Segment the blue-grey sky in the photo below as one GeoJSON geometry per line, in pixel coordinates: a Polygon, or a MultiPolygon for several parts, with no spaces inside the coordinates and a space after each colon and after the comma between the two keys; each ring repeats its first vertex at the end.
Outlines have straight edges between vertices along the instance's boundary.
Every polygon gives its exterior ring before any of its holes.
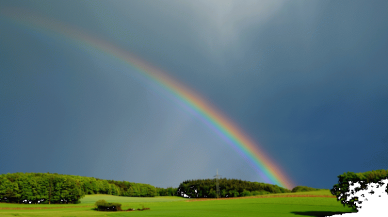
{"type": "Polygon", "coordinates": [[[45,172],[78,175],[151,184],[159,187],[178,186],[180,182],[190,179],[213,178],[217,169],[223,177],[259,182],[264,180],[249,163],[218,135],[194,114],[177,103],[169,94],[159,90],[152,82],[145,82],[136,69],[104,53],[80,43],[76,43],[49,30],[19,23],[6,15],[15,11],[27,11],[49,20],[54,20],[96,36],[142,58],[193,90],[219,109],[257,143],[295,184],[319,188],[330,188],[337,183],[337,176],[347,171],[358,172],[387,168],[388,138],[388,1],[311,1],[295,0],[291,1],[209,0],[183,1],[174,0],[156,1],[12,1],[0,1],[0,173],[27,172],[45,172]]]}

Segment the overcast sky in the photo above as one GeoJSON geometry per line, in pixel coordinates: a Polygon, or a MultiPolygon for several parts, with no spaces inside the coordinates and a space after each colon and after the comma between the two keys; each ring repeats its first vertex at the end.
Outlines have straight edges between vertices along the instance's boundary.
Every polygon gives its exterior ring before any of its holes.
{"type": "Polygon", "coordinates": [[[8,15],[18,11],[24,11],[74,27],[132,53],[155,66],[196,92],[220,110],[256,142],[296,185],[330,189],[338,180],[337,176],[347,171],[360,172],[388,168],[388,25],[388,1],[306,1],[197,0],[193,1],[170,0],[158,1],[145,0],[139,1],[0,1],[0,173],[29,172],[47,172],[153,184],[159,187],[178,186],[180,182],[190,179],[213,178],[217,169],[223,177],[259,182],[264,180],[250,164],[197,116],[174,101],[168,94],[154,88],[154,84],[137,79],[140,73],[132,67],[104,53],[79,43],[72,42],[52,32],[19,23],[8,15]]]}

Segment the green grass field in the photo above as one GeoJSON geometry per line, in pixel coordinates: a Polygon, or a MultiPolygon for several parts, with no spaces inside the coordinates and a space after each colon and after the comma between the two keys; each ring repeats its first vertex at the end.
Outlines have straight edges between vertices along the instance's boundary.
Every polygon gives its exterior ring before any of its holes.
{"type": "MultiPolygon", "coordinates": [[[[274,217],[292,217],[322,216],[353,211],[349,208],[343,207],[335,198],[323,197],[267,197],[251,197],[235,199],[213,200],[204,200],[186,199],[178,197],[155,197],[151,198],[123,197],[108,195],[87,195],[81,200],[81,204],[73,204],[63,205],[57,204],[53,205],[27,204],[14,204],[0,203],[0,216],[101,216],[172,216],[176,217],[181,216],[198,216],[202,217],[213,216],[251,216],[274,217]],[[103,199],[109,202],[116,202],[121,203],[123,209],[134,208],[149,207],[151,210],[143,211],[121,212],[101,212],[93,210],[95,201],[103,199]],[[42,209],[14,209],[16,208],[44,208],[42,209]],[[5,208],[14,208],[12,209],[3,209],[5,208]]],[[[282,195],[325,195],[332,196],[328,190],[322,190],[313,192],[304,192],[281,194],[282,195]]]]}

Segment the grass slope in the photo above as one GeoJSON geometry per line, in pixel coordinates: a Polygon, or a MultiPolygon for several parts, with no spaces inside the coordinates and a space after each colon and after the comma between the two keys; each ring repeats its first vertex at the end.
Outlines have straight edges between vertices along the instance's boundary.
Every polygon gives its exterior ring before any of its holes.
{"type": "MultiPolygon", "coordinates": [[[[252,197],[236,199],[216,200],[207,200],[197,201],[194,199],[188,199],[177,197],[158,197],[150,198],[128,197],[123,197],[108,195],[88,195],[81,200],[81,204],[58,205],[8,204],[0,203],[0,211],[0,216],[194,216],[199,216],[203,217],[212,216],[246,216],[281,217],[302,216],[300,217],[330,215],[345,212],[351,212],[352,210],[341,205],[335,198],[323,197],[273,197],[266,198],[252,197]],[[152,209],[147,211],[123,212],[98,212],[93,210],[95,201],[103,199],[109,202],[116,202],[121,203],[123,209],[134,208],[141,208],[141,204],[152,209]],[[1,208],[26,208],[30,208],[39,207],[37,208],[47,207],[55,209],[15,210],[5,210],[1,208]],[[72,208],[57,208],[59,207],[74,207],[72,208]]],[[[331,195],[327,189],[320,191],[291,193],[281,195],[331,195]]]]}

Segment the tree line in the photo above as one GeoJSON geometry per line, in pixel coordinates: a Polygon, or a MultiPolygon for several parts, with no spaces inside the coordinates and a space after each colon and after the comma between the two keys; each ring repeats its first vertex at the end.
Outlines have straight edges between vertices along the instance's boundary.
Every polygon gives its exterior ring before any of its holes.
{"type": "Polygon", "coordinates": [[[168,187],[169,188],[164,188],[156,187],[156,191],[157,191],[156,195],[159,196],[176,196],[177,194],[177,192],[178,188],[168,187]]]}
{"type": "Polygon", "coordinates": [[[294,187],[291,191],[292,193],[299,192],[303,192],[318,191],[323,189],[319,189],[305,186],[298,186],[294,187]]]}
{"type": "MultiPolygon", "coordinates": [[[[349,185],[353,185],[355,183],[360,183],[360,187],[355,190],[365,190],[369,184],[374,183],[378,183],[382,180],[388,178],[388,170],[381,169],[383,170],[377,170],[360,173],[348,172],[338,176],[339,180],[337,185],[336,183],[331,190],[330,190],[332,194],[336,196],[338,201],[340,201],[345,207],[345,205],[352,208],[357,208],[356,202],[358,198],[351,194],[350,195],[349,185]]],[[[384,191],[388,193],[388,189],[384,191]]]]}
{"type": "Polygon", "coordinates": [[[44,173],[8,173],[0,175],[0,202],[25,203],[42,203],[46,204],[57,203],[79,203],[79,200],[86,195],[93,194],[107,194],[120,196],[143,197],[152,197],[157,195],[157,191],[155,187],[149,184],[135,183],[124,181],[105,180],[92,177],[85,177],[81,176],[44,173]]]}
{"type": "MultiPolygon", "coordinates": [[[[223,178],[218,180],[219,184],[220,197],[230,197],[253,196],[274,193],[288,193],[292,191],[275,185],[263,183],[245,181],[236,179],[229,179],[223,178]]],[[[216,182],[215,179],[200,179],[196,180],[189,180],[182,182],[179,186],[177,190],[177,195],[179,196],[193,198],[216,198],[217,196],[216,182]]]]}

